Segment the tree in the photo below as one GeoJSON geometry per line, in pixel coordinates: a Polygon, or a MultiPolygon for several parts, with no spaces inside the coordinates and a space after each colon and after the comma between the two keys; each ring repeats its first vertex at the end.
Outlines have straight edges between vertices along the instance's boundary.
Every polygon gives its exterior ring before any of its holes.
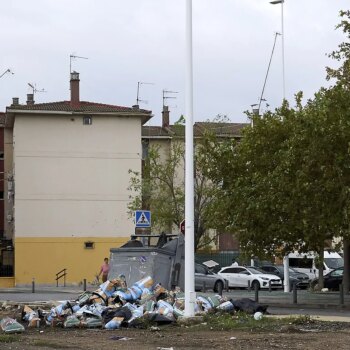
{"type": "MultiPolygon", "coordinates": [[[[349,79],[350,75],[350,43],[341,43],[338,51],[332,52],[331,57],[340,60],[343,64],[337,69],[327,69],[329,79],[336,78],[336,84],[327,89],[322,88],[302,107],[302,93],[296,94],[296,106],[292,109],[285,100],[281,107],[272,112],[265,113],[262,117],[251,115],[254,127],[249,127],[245,130],[241,143],[233,149],[230,143],[221,144],[221,150],[216,153],[211,161],[214,166],[209,170],[213,181],[222,186],[224,196],[221,200],[226,211],[223,225],[239,232],[240,245],[248,255],[269,256],[277,254],[282,255],[293,250],[306,251],[313,250],[318,252],[322,263],[325,241],[340,237],[347,238],[349,234],[350,159],[349,155],[350,123],[349,79]]],[[[343,20],[339,26],[349,37],[350,25],[348,20],[343,20]]],[[[340,14],[349,19],[349,11],[340,14]]],[[[322,286],[322,270],[320,273],[322,286]]]]}
{"type": "MultiPolygon", "coordinates": [[[[158,145],[154,145],[149,147],[147,158],[144,163],[143,174],[130,170],[131,178],[129,190],[131,191],[129,209],[131,214],[133,210],[143,208],[152,210],[152,224],[155,229],[172,231],[174,226],[178,228],[184,217],[184,144],[183,139],[174,137],[167,149],[158,145]]],[[[216,235],[208,235],[208,230],[212,228],[212,216],[211,212],[213,209],[212,203],[217,194],[217,188],[208,178],[203,170],[206,165],[205,153],[200,140],[196,143],[195,152],[194,207],[194,218],[195,248],[197,249],[205,247],[215,239],[216,235]]],[[[184,127],[179,125],[177,127],[184,127]]]]}

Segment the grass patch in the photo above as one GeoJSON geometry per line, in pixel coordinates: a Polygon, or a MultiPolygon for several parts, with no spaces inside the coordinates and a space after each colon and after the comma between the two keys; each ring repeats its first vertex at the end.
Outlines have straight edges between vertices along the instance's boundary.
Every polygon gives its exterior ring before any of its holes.
{"type": "Polygon", "coordinates": [[[213,330],[227,330],[238,329],[245,330],[243,329],[267,331],[275,330],[284,325],[302,325],[309,324],[313,322],[310,318],[310,316],[302,316],[290,317],[281,319],[264,317],[260,320],[255,320],[252,315],[240,312],[235,314],[224,313],[208,314],[204,316],[204,322],[207,324],[203,327],[209,328],[213,330]]]}
{"type": "Polygon", "coordinates": [[[16,342],[20,340],[20,336],[16,334],[4,334],[0,335],[0,343],[9,343],[16,342]]]}
{"type": "Polygon", "coordinates": [[[46,347],[56,349],[60,349],[67,348],[69,347],[63,344],[59,344],[45,340],[34,340],[32,344],[38,347],[46,347]]]}

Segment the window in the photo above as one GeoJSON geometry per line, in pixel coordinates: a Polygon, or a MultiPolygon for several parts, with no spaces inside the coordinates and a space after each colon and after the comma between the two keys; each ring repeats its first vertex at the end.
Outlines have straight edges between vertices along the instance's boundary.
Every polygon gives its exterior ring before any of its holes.
{"type": "Polygon", "coordinates": [[[309,258],[289,258],[289,265],[294,268],[305,268],[312,269],[313,263],[313,259],[309,258]]]}
{"type": "Polygon", "coordinates": [[[4,198],[4,192],[2,191],[0,191],[0,200],[3,200],[4,198]]]}
{"type": "Polygon", "coordinates": [[[83,119],[83,125],[92,125],[92,117],[90,116],[84,116],[83,119]]]}
{"type": "Polygon", "coordinates": [[[203,274],[207,274],[207,272],[206,268],[200,265],[196,265],[195,268],[195,272],[198,273],[203,274]]]}
{"type": "Polygon", "coordinates": [[[88,241],[83,243],[85,244],[84,245],[85,249],[94,249],[94,242],[88,241]]]}
{"type": "Polygon", "coordinates": [[[149,149],[149,140],[142,140],[142,159],[144,160],[148,157],[149,149]]]}
{"type": "Polygon", "coordinates": [[[4,159],[4,151],[0,151],[0,159],[4,159]]]}

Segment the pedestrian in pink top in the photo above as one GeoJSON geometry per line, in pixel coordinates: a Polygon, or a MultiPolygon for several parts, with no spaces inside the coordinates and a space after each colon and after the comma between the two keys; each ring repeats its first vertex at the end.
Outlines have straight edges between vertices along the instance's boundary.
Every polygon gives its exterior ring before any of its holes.
{"type": "Polygon", "coordinates": [[[109,259],[107,258],[104,259],[104,263],[101,267],[100,272],[98,276],[99,277],[102,273],[102,282],[106,282],[108,277],[108,272],[109,274],[110,267],[108,261],[109,263],[109,259]]]}

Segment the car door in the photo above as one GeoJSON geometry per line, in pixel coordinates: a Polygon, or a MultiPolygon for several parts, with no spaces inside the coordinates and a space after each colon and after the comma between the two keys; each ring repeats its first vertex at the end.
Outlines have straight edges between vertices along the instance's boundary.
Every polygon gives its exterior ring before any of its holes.
{"type": "Polygon", "coordinates": [[[199,264],[195,264],[195,286],[196,290],[200,290],[204,287],[204,283],[206,288],[213,288],[213,279],[212,279],[210,274],[208,274],[208,270],[203,266],[199,264]]]}
{"type": "Polygon", "coordinates": [[[238,273],[241,269],[236,267],[228,267],[221,270],[221,271],[219,275],[228,281],[229,285],[229,287],[238,287],[238,277],[237,279],[238,273]]]}
{"type": "Polygon", "coordinates": [[[336,269],[325,276],[325,282],[324,284],[326,288],[333,289],[339,289],[339,286],[341,282],[342,284],[343,274],[343,269],[336,269]]]}
{"type": "Polygon", "coordinates": [[[248,269],[244,268],[241,268],[241,270],[238,274],[239,284],[240,287],[248,287],[248,281],[250,281],[251,283],[252,277],[251,279],[251,274],[248,269]]]}

